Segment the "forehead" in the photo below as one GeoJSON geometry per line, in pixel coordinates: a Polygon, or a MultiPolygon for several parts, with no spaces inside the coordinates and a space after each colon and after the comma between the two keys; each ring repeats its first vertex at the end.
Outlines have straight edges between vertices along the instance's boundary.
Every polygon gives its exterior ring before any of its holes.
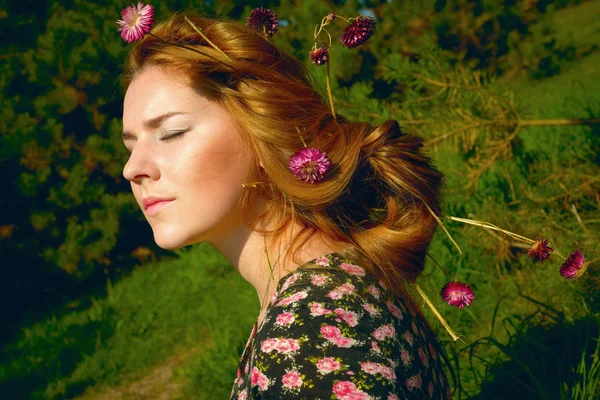
{"type": "Polygon", "coordinates": [[[138,74],[134,78],[127,89],[124,100],[123,113],[123,124],[133,123],[138,120],[146,120],[168,111],[184,111],[191,112],[192,105],[195,108],[207,101],[181,79],[176,79],[173,75],[167,74],[159,67],[149,67],[138,74]]]}

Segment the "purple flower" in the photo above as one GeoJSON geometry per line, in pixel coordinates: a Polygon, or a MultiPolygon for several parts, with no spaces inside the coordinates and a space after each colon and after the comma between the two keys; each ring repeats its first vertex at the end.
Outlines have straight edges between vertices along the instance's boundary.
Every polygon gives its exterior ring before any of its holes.
{"type": "Polygon", "coordinates": [[[271,38],[278,29],[279,22],[276,15],[271,10],[266,8],[260,7],[252,10],[247,20],[247,25],[256,30],[263,33],[263,26],[266,33],[271,38]]]}
{"type": "Polygon", "coordinates": [[[289,168],[297,178],[306,182],[314,183],[321,180],[328,169],[330,165],[330,163],[325,152],[321,153],[317,148],[306,147],[297,151],[290,159],[289,168]]]}
{"type": "Polygon", "coordinates": [[[444,301],[449,305],[461,308],[465,307],[470,305],[475,296],[473,291],[470,286],[464,283],[453,281],[454,282],[449,282],[442,288],[441,292],[441,296],[444,301]]]}
{"type": "Polygon", "coordinates": [[[549,245],[548,240],[544,239],[539,239],[528,249],[528,253],[532,258],[535,261],[543,262],[544,260],[550,258],[550,253],[554,251],[549,245]]]}
{"type": "Polygon", "coordinates": [[[318,48],[314,48],[309,54],[311,61],[318,66],[320,66],[326,64],[328,60],[329,56],[329,51],[328,47],[324,46],[322,46],[318,48]]]}
{"type": "Polygon", "coordinates": [[[129,43],[135,42],[139,40],[149,33],[154,22],[154,8],[151,4],[144,5],[140,2],[138,2],[137,6],[132,5],[123,10],[121,13],[122,20],[118,20],[117,23],[120,26],[118,30],[125,41],[129,43]]]}
{"type": "Polygon", "coordinates": [[[575,249],[570,255],[560,268],[560,274],[567,279],[577,279],[584,273],[587,268],[587,264],[585,259],[581,251],[575,249]]]}
{"type": "Polygon", "coordinates": [[[342,45],[349,48],[354,48],[364,43],[373,35],[375,26],[375,20],[371,17],[361,15],[345,28],[339,39],[342,45]]]}

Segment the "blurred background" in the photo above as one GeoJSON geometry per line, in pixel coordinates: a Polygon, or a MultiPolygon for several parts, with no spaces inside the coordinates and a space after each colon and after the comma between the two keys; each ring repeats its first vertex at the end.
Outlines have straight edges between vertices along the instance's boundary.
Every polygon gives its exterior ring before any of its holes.
{"type": "MultiPolygon", "coordinates": [[[[500,233],[446,219],[445,224],[464,253],[460,254],[440,229],[430,251],[449,276],[428,259],[426,276],[418,281],[462,341],[454,341],[425,305],[425,312],[451,357],[458,376],[453,395],[455,399],[593,399],[600,395],[599,327],[600,305],[598,261],[600,232],[600,0],[559,0],[279,1],[154,1],[157,22],[177,11],[188,10],[244,21],[254,7],[270,7],[281,21],[273,42],[307,63],[320,91],[325,92],[325,68],[309,63],[314,28],[328,12],[352,18],[360,13],[377,19],[374,37],[354,51],[334,43],[330,60],[336,111],[350,118],[375,123],[396,118],[406,130],[420,135],[446,177],[445,215],[486,221],[532,239],[547,238],[564,256],[579,248],[591,264],[578,280],[566,281],[558,272],[563,260],[555,255],[543,263],[532,263],[527,247],[500,233]],[[472,306],[462,310],[445,305],[438,294],[444,283],[454,278],[471,284],[477,294],[472,306]]],[[[239,358],[259,310],[257,294],[214,248],[201,244],[170,253],[158,248],[121,172],[128,153],[121,142],[122,64],[131,46],[122,41],[115,24],[126,1],[17,1],[0,2],[0,168],[3,180],[0,191],[0,321],[0,399],[223,399],[229,396],[239,358]]],[[[339,19],[329,29],[335,42],[344,27],[339,19]]]]}

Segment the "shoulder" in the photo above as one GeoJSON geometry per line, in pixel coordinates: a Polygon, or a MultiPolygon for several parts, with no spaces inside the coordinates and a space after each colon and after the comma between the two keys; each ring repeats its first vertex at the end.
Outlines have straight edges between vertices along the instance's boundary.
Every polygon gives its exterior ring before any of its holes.
{"type": "Polygon", "coordinates": [[[400,353],[395,338],[399,337],[391,320],[393,316],[384,299],[384,289],[358,265],[345,263],[329,268],[302,270],[290,275],[282,284],[277,297],[273,299],[263,325],[256,337],[253,374],[258,385],[256,389],[273,395],[273,398],[292,398],[296,395],[305,398],[319,398],[342,397],[348,394],[369,396],[391,396],[402,391],[396,387],[397,378],[393,353],[400,353]]]}

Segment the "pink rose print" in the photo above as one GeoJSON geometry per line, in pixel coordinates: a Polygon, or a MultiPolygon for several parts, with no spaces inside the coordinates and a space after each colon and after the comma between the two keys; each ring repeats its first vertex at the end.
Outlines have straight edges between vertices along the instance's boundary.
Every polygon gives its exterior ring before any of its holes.
{"type": "Polygon", "coordinates": [[[363,268],[359,266],[351,264],[346,263],[342,263],[338,266],[346,272],[352,275],[360,276],[364,276],[365,272],[363,268]]]}
{"type": "Polygon", "coordinates": [[[422,380],[420,374],[416,374],[406,380],[406,384],[407,389],[411,391],[416,388],[420,388],[422,383],[422,380]]]}
{"type": "Polygon", "coordinates": [[[286,338],[282,339],[279,339],[277,344],[276,345],[276,350],[281,354],[286,354],[296,352],[300,348],[298,340],[294,339],[286,338]]]}
{"type": "Polygon", "coordinates": [[[337,361],[332,357],[327,357],[322,359],[317,362],[317,366],[318,372],[324,375],[337,370],[341,368],[341,363],[337,361]]]}
{"type": "Polygon", "coordinates": [[[373,341],[371,342],[373,351],[377,353],[381,353],[381,350],[378,345],[377,342],[373,341]]]}
{"type": "Polygon", "coordinates": [[[323,284],[329,280],[329,277],[328,277],[324,275],[316,275],[318,276],[313,276],[311,279],[311,283],[316,286],[319,286],[323,284]]]}
{"type": "Polygon", "coordinates": [[[290,389],[296,389],[301,387],[303,382],[302,378],[301,377],[296,371],[293,370],[283,375],[282,380],[283,386],[290,389]]]}
{"type": "Polygon", "coordinates": [[[238,393],[238,400],[246,400],[247,396],[247,391],[245,388],[243,391],[238,393]]]}
{"type": "Polygon", "coordinates": [[[396,380],[396,376],[392,368],[382,365],[380,369],[380,373],[387,379],[393,382],[397,381],[396,380]]]}
{"type": "Polygon", "coordinates": [[[389,358],[386,358],[386,361],[387,359],[389,365],[393,368],[396,368],[398,364],[398,363],[389,358]]]}
{"type": "Polygon", "coordinates": [[[320,331],[324,338],[329,339],[333,339],[342,336],[341,331],[337,327],[329,325],[325,325],[321,327],[320,331]]]}
{"type": "Polygon", "coordinates": [[[335,398],[339,399],[348,400],[367,400],[372,398],[368,394],[360,390],[356,387],[354,383],[347,381],[338,381],[333,388],[333,392],[336,396],[335,398]]]}
{"type": "Polygon", "coordinates": [[[347,371],[346,374],[350,375],[354,375],[356,374],[352,371],[347,371]]]}
{"type": "Polygon", "coordinates": [[[380,291],[374,286],[372,285],[368,287],[368,290],[370,293],[372,295],[377,299],[381,298],[380,297],[380,291]]]}
{"type": "Polygon", "coordinates": [[[327,257],[323,256],[316,259],[315,262],[317,265],[324,266],[329,266],[329,260],[327,257]]]}
{"type": "Polygon", "coordinates": [[[377,363],[369,362],[362,362],[360,363],[361,367],[362,371],[363,371],[369,374],[374,374],[379,373],[381,368],[381,364],[377,363]]]}
{"type": "Polygon", "coordinates": [[[292,284],[297,280],[297,273],[293,273],[290,277],[289,276],[283,284],[280,290],[281,294],[283,292],[292,284]]]}
{"type": "Polygon", "coordinates": [[[251,375],[251,383],[252,387],[253,387],[258,385],[262,391],[267,389],[269,384],[269,380],[264,374],[259,371],[257,367],[253,367],[251,375]]]}
{"type": "Polygon", "coordinates": [[[351,294],[356,289],[353,285],[349,283],[345,283],[332,290],[331,292],[327,294],[327,296],[333,299],[340,299],[345,294],[351,294]]]}
{"type": "Polygon", "coordinates": [[[408,331],[406,331],[404,335],[403,334],[404,339],[408,342],[410,346],[412,346],[414,338],[413,338],[412,334],[408,331]]]}
{"type": "Polygon", "coordinates": [[[300,291],[281,300],[275,305],[278,306],[285,306],[293,303],[308,296],[308,293],[305,291],[300,291]]]}
{"type": "Polygon", "coordinates": [[[421,361],[425,366],[427,369],[429,366],[429,361],[425,353],[421,348],[418,349],[418,354],[421,361]]]}
{"type": "Polygon", "coordinates": [[[269,338],[267,339],[262,341],[261,344],[261,350],[264,352],[268,353],[276,349],[277,343],[278,343],[278,339],[274,338],[269,338]]]}
{"type": "Polygon", "coordinates": [[[276,292],[275,292],[270,300],[270,304],[276,303],[274,302],[276,301],[278,297],[278,293],[276,292]]]}
{"type": "Polygon", "coordinates": [[[353,346],[353,345],[357,343],[358,342],[354,339],[346,337],[338,337],[331,340],[336,346],[344,348],[349,348],[353,346]]]}
{"type": "Polygon", "coordinates": [[[249,365],[250,364],[246,361],[244,368],[244,374],[248,373],[249,365]]]}
{"type": "Polygon", "coordinates": [[[379,311],[372,306],[372,305],[368,303],[364,303],[363,306],[364,309],[372,316],[379,314],[379,311]]]}
{"type": "Polygon", "coordinates": [[[434,347],[431,343],[429,343],[429,347],[430,353],[434,360],[438,359],[437,358],[437,354],[436,351],[434,347]]]}
{"type": "Polygon", "coordinates": [[[342,308],[337,308],[334,310],[337,315],[352,327],[356,326],[358,323],[358,315],[352,311],[348,311],[342,308]]]}
{"type": "Polygon", "coordinates": [[[387,398],[387,400],[400,400],[397,395],[393,394],[391,396],[390,394],[387,398]]]}
{"type": "Polygon", "coordinates": [[[405,366],[408,366],[411,362],[411,358],[409,354],[406,350],[401,350],[401,358],[405,366]]]}
{"type": "Polygon", "coordinates": [[[279,314],[276,319],[276,324],[283,326],[288,326],[292,324],[295,320],[295,316],[294,314],[289,312],[284,312],[286,313],[279,314]]]}
{"type": "Polygon", "coordinates": [[[323,307],[324,306],[320,303],[316,303],[316,302],[311,304],[311,314],[312,316],[316,316],[328,314],[329,314],[333,312],[323,307]]]}
{"type": "Polygon", "coordinates": [[[353,382],[347,381],[338,381],[333,387],[333,393],[337,396],[339,397],[346,396],[358,390],[356,386],[353,382]]]}
{"type": "Polygon", "coordinates": [[[372,334],[373,337],[380,341],[384,340],[388,337],[393,337],[395,333],[395,329],[394,328],[391,324],[389,324],[381,326],[375,330],[372,334]]]}
{"type": "Polygon", "coordinates": [[[391,302],[389,301],[390,300],[386,301],[386,304],[391,313],[399,320],[401,320],[403,319],[403,315],[400,309],[391,302]]]}

